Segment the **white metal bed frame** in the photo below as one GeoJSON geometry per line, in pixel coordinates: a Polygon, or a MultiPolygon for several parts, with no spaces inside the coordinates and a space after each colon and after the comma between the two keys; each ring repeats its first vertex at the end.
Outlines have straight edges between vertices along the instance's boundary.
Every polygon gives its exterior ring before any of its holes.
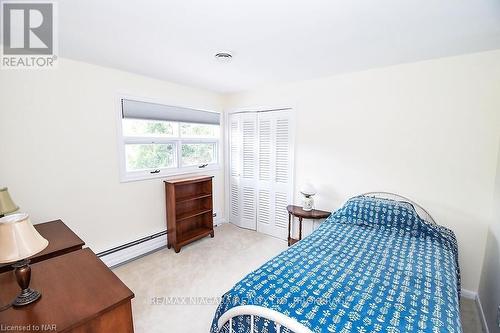
{"type": "MultiPolygon", "coordinates": [[[[282,328],[285,328],[295,333],[313,333],[311,330],[296,320],[272,309],[254,305],[240,305],[232,308],[223,314],[218,321],[218,330],[220,331],[225,324],[229,322],[229,333],[233,333],[233,318],[241,316],[250,316],[250,333],[255,333],[255,317],[266,319],[274,323],[277,333],[280,333],[282,328]]],[[[401,195],[389,192],[368,192],[358,196],[363,196],[407,202],[413,206],[419,217],[431,224],[436,224],[436,222],[427,210],[417,203],[410,199],[401,195]]]]}
{"type": "Polygon", "coordinates": [[[410,203],[412,205],[419,216],[421,218],[427,222],[431,223],[436,225],[437,224],[430,213],[424,208],[420,205],[414,201],[408,198],[395,193],[387,192],[367,192],[358,196],[365,196],[378,198],[389,199],[397,201],[401,201],[410,203]]]}

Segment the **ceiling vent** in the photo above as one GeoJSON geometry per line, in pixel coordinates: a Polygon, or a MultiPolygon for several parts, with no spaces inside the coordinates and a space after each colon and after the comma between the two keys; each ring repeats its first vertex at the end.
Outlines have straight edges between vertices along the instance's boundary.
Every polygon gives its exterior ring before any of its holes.
{"type": "Polygon", "coordinates": [[[233,55],[227,52],[220,52],[215,54],[215,57],[218,61],[226,63],[231,61],[233,55]]]}

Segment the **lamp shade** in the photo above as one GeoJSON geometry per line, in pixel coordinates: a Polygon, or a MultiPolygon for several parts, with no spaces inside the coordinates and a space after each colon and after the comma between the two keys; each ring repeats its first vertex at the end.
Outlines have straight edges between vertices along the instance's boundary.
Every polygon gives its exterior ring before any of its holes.
{"type": "Polygon", "coordinates": [[[312,196],[316,194],[316,190],[312,184],[308,183],[307,183],[303,185],[300,191],[303,195],[310,196],[312,196]]]}
{"type": "Polygon", "coordinates": [[[13,201],[11,198],[7,188],[6,187],[4,188],[0,188],[0,215],[3,215],[11,213],[17,211],[19,208],[13,201]]]}
{"type": "Polygon", "coordinates": [[[6,263],[15,262],[29,257],[41,251],[47,247],[48,241],[39,234],[30,221],[28,214],[22,213],[8,215],[0,219],[0,263],[6,263]]]}

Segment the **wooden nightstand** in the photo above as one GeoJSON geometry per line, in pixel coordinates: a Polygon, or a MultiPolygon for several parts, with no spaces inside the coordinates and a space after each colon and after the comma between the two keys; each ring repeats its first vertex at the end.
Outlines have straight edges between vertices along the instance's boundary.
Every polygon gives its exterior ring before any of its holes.
{"type": "Polygon", "coordinates": [[[304,211],[301,207],[293,205],[288,205],[287,210],[289,215],[288,232],[288,247],[294,244],[302,239],[302,223],[303,219],[323,219],[328,217],[332,213],[326,211],[318,210],[314,209],[310,211],[304,211]],[[292,216],[298,217],[299,221],[299,238],[295,239],[291,237],[291,230],[292,216]]]}

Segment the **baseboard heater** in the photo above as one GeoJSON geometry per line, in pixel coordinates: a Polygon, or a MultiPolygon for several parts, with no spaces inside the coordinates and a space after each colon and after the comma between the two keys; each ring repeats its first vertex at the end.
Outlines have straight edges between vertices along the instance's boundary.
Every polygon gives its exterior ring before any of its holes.
{"type": "Polygon", "coordinates": [[[115,267],[133,260],[163,248],[167,246],[167,235],[168,231],[166,230],[154,234],[113,248],[96,254],[108,267],[115,267]]]}

